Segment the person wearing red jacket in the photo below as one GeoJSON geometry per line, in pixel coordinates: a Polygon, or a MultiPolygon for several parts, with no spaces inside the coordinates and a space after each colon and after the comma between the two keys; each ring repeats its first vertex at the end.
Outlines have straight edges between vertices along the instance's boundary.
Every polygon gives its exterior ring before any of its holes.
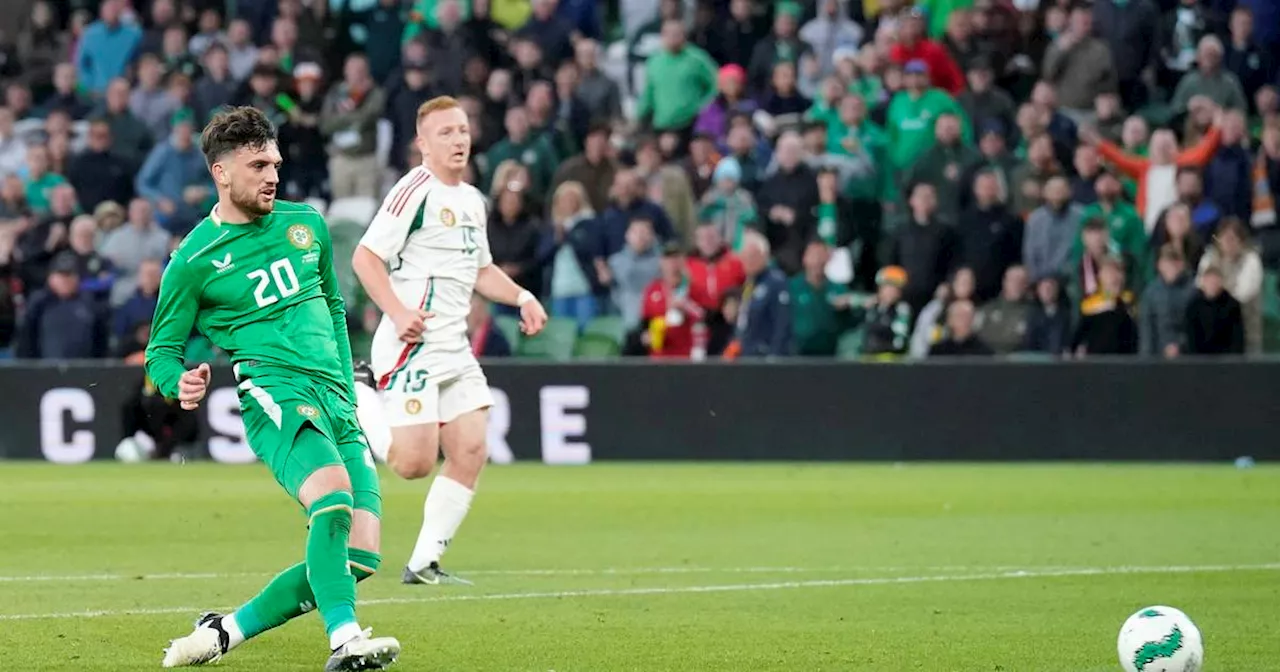
{"type": "Polygon", "coordinates": [[[685,270],[686,263],[684,251],[675,243],[668,243],[663,252],[660,277],[652,282],[645,291],[641,316],[645,326],[641,338],[653,358],[690,358],[695,345],[694,325],[702,321],[704,316],[704,310],[690,298],[690,283],[685,270]]]}
{"type": "Polygon", "coordinates": [[[942,45],[925,37],[925,22],[923,14],[919,9],[913,8],[906,11],[905,15],[899,24],[899,40],[890,48],[890,57],[893,62],[904,66],[912,60],[922,60],[927,64],[932,85],[956,96],[965,89],[965,78],[956,62],[942,45]]]}
{"type": "Polygon", "coordinates": [[[687,260],[687,273],[690,287],[689,296],[696,304],[709,311],[718,311],[724,296],[742,285],[745,281],[745,273],[741,260],[725,245],[718,226],[713,223],[704,223],[695,230],[695,253],[687,260]]]}

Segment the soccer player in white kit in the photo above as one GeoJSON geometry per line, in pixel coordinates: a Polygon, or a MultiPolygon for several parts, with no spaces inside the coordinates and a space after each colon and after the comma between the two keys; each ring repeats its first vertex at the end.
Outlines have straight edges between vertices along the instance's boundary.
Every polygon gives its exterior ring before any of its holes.
{"type": "Polygon", "coordinates": [[[522,332],[533,335],[543,328],[548,315],[532,293],[522,288],[492,262],[486,231],[486,202],[478,189],[462,181],[472,147],[467,116],[453,97],[438,97],[423,104],[417,113],[417,143],[425,162],[405,175],[389,193],[353,255],[353,267],[363,288],[384,314],[373,341],[370,363],[381,402],[382,416],[391,429],[386,461],[403,479],[420,479],[430,475],[442,448],[446,460],[425,498],[423,525],[402,579],[410,584],[464,582],[440,570],[439,561],[469,509],[480,472],[487,460],[485,440],[488,408],[493,404],[486,379],[474,355],[465,328],[473,291],[489,300],[520,307],[522,332]]]}

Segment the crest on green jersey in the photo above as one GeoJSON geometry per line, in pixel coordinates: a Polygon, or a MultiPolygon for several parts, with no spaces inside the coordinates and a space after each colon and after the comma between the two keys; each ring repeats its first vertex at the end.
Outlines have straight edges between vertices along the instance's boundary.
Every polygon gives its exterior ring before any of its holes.
{"type": "Polygon", "coordinates": [[[301,415],[309,419],[315,419],[319,417],[319,412],[317,408],[313,406],[305,404],[297,406],[297,412],[301,415]]]}
{"type": "Polygon", "coordinates": [[[287,235],[291,244],[300,249],[309,249],[314,241],[314,236],[310,228],[303,224],[293,224],[287,230],[287,235]]]}

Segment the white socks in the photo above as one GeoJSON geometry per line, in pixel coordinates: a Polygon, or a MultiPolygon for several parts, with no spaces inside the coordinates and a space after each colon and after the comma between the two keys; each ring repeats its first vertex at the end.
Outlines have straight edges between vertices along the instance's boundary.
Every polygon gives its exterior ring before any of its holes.
{"type": "Polygon", "coordinates": [[[424,521],[408,566],[412,571],[421,571],[440,558],[467,514],[474,492],[456,481],[439,475],[434,481],[429,491],[424,504],[424,521]]]}
{"type": "Polygon", "coordinates": [[[229,651],[245,641],[245,637],[233,613],[225,616],[221,620],[221,625],[223,629],[228,635],[228,645],[227,650],[229,651]]]}
{"type": "Polygon", "coordinates": [[[363,632],[357,622],[349,622],[338,627],[330,635],[330,650],[336,650],[352,640],[357,638],[363,636],[363,632]]]}

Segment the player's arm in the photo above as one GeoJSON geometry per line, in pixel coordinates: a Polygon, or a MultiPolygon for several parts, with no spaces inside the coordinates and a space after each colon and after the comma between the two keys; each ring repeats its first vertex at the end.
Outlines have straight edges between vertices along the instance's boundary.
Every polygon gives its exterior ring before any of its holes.
{"type": "Polygon", "coordinates": [[[480,268],[477,274],[475,290],[488,300],[507,305],[519,307],[530,301],[536,301],[536,297],[530,292],[511,279],[508,274],[495,265],[490,264],[480,268]]]}
{"type": "Polygon", "coordinates": [[[502,270],[493,263],[486,232],[479,237],[478,251],[479,255],[475,291],[488,300],[521,308],[521,330],[528,335],[533,335],[541,331],[547,320],[546,312],[534,295],[514,281],[502,270]]]}
{"type": "Polygon", "coordinates": [[[185,368],[185,349],[199,310],[200,283],[198,278],[194,278],[185,261],[179,254],[174,254],[163,275],[158,296],[158,302],[153,316],[151,332],[145,355],[145,366],[147,374],[161,394],[167,399],[178,399],[183,398],[180,382],[187,372],[185,368]]]}
{"type": "Polygon", "coordinates": [[[365,292],[380,310],[392,320],[401,339],[407,342],[420,342],[427,313],[404,305],[392,287],[387,262],[400,254],[406,244],[414,215],[421,206],[426,195],[426,186],[413,178],[413,172],[401,180],[386,198],[357,246],[352,258],[352,267],[365,292]]]}
{"type": "Polygon", "coordinates": [[[321,287],[327,302],[333,325],[337,351],[343,370],[343,378],[352,403],[356,398],[355,393],[352,354],[346,318],[345,303],[333,262],[332,251],[332,243],[327,225],[318,227],[321,247],[320,257],[321,287]]]}

